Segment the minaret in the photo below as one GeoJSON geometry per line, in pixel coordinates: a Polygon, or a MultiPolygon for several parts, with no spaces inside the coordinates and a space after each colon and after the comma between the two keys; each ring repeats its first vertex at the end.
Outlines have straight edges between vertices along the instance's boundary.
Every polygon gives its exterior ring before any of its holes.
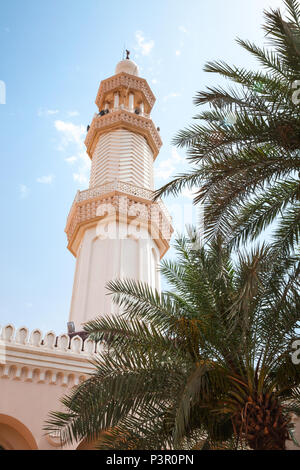
{"type": "Polygon", "coordinates": [[[117,309],[107,294],[106,285],[108,281],[116,279],[133,279],[148,283],[152,288],[160,289],[160,282],[158,270],[159,261],[168,249],[171,236],[173,231],[169,214],[161,201],[153,202],[153,164],[162,145],[160,135],[150,116],[151,111],[155,102],[155,98],[146,80],[139,77],[138,66],[128,57],[117,64],[115,75],[101,82],[96,99],[98,110],[89,126],[85,143],[91,162],[90,189],[77,193],[67,221],[66,230],[68,241],[68,248],[76,258],[76,266],[69,322],[74,322],[77,331],[82,329],[82,324],[98,316],[110,313],[117,313],[117,309]]]}

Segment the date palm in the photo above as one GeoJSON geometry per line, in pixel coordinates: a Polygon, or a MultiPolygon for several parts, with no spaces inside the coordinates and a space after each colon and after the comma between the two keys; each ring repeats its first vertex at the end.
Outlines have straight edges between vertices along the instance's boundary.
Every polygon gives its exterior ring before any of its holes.
{"type": "Polygon", "coordinates": [[[62,412],[52,412],[46,426],[47,431],[59,431],[63,442],[79,442],[86,439],[102,449],[190,449],[236,447],[246,446],[252,449],[284,449],[290,433],[290,412],[300,412],[300,370],[292,363],[290,353],[300,316],[299,279],[300,263],[296,258],[278,258],[275,264],[271,258],[272,252],[266,247],[257,248],[248,255],[240,252],[234,263],[219,238],[209,246],[199,248],[188,239],[180,238],[176,243],[179,258],[177,262],[163,261],[161,270],[171,285],[171,291],[160,294],[144,284],[128,280],[119,280],[109,283],[108,288],[114,300],[121,307],[122,315],[101,317],[86,324],[85,329],[92,339],[103,342],[102,352],[94,359],[95,373],[61,401],[66,409],[62,412]]]}
{"type": "Polygon", "coordinates": [[[171,193],[176,196],[184,187],[197,188],[195,203],[206,203],[206,236],[210,239],[220,234],[235,246],[247,240],[253,241],[272,223],[274,242],[279,251],[288,252],[299,244],[300,232],[300,102],[299,98],[300,78],[300,3],[295,0],[283,0],[289,17],[285,20],[279,9],[266,11],[264,29],[271,48],[262,48],[248,41],[237,39],[238,44],[255,57],[260,65],[259,72],[228,65],[224,61],[208,63],[204,69],[230,81],[229,87],[210,87],[196,95],[195,104],[206,108],[195,117],[195,124],[179,132],[174,141],[176,145],[187,148],[188,158],[193,167],[189,173],[179,175],[157,192],[157,197],[171,193]]]}

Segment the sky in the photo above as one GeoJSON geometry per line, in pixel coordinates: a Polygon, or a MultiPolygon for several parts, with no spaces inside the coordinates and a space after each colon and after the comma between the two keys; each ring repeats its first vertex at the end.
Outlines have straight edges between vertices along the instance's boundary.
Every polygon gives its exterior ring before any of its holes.
{"type": "MultiPolygon", "coordinates": [[[[219,78],[203,72],[204,63],[213,60],[224,60],[229,63],[250,68],[257,68],[253,59],[234,42],[236,37],[251,40],[261,45],[266,41],[261,29],[264,8],[283,6],[281,0],[137,0],[11,0],[2,2],[0,20],[0,150],[2,169],[0,176],[1,212],[2,216],[0,268],[0,326],[11,322],[17,327],[39,328],[45,332],[52,330],[59,334],[66,330],[72,290],[75,260],[66,247],[67,243],[64,231],[66,219],[77,190],[87,189],[90,163],[85,153],[84,141],[86,128],[96,110],[95,100],[100,81],[113,75],[117,62],[122,59],[124,48],[130,49],[133,60],[139,65],[141,76],[147,79],[157,99],[152,115],[155,124],[161,128],[161,135],[164,145],[155,164],[156,187],[160,187],[177,174],[188,169],[184,150],[172,147],[172,140],[178,131],[191,123],[192,118],[198,111],[192,103],[196,92],[221,82],[219,78]]],[[[175,231],[182,232],[186,223],[195,223],[195,212],[189,191],[179,198],[167,198],[165,202],[174,219],[175,231]]],[[[174,256],[172,249],[169,256],[174,256]]]]}

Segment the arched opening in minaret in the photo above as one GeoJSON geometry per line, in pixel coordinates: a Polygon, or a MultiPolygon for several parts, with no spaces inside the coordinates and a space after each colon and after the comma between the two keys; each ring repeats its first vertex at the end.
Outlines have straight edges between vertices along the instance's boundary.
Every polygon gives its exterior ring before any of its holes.
{"type": "Polygon", "coordinates": [[[114,96],[114,108],[117,109],[119,108],[119,93],[115,93],[114,96]]]}
{"type": "Polygon", "coordinates": [[[134,109],[134,95],[135,94],[131,93],[129,95],[129,109],[132,113],[134,109]]]}
{"type": "Polygon", "coordinates": [[[158,268],[159,270],[158,261],[158,256],[156,251],[155,248],[152,248],[151,253],[151,285],[153,289],[155,289],[159,290],[159,277],[158,268]]]}

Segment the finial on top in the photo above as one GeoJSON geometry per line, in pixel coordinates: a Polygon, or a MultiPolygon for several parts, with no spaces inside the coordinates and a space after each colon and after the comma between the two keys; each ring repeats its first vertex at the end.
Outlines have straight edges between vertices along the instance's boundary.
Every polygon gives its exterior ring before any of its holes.
{"type": "Polygon", "coordinates": [[[130,51],[126,49],[126,59],[129,60],[130,60],[130,51]]]}

